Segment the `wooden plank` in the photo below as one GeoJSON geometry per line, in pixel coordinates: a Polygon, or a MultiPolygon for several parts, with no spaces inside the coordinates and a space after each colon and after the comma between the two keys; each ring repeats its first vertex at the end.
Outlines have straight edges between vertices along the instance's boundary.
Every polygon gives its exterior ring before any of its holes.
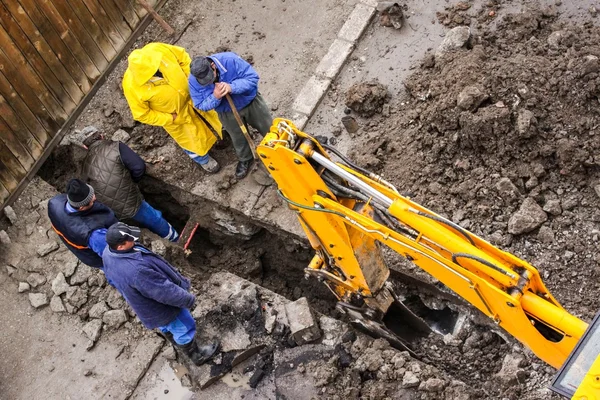
{"type": "Polygon", "coordinates": [[[137,27],[140,19],[136,13],[132,1],[136,0],[112,0],[117,7],[120,11],[121,15],[123,15],[129,26],[134,31],[137,27]]]}
{"type": "Polygon", "coordinates": [[[14,191],[18,186],[19,182],[11,172],[9,168],[5,164],[0,161],[0,194],[3,189],[8,192],[14,191]]]}
{"type": "MultiPolygon", "coordinates": [[[[1,204],[8,200],[10,193],[0,181],[0,204],[1,204]]],[[[1,166],[0,168],[1,170],[1,166]]]]}
{"type": "Polygon", "coordinates": [[[94,66],[96,70],[86,71],[87,75],[94,80],[100,76],[102,71],[106,68],[110,60],[106,58],[94,40],[87,32],[68,4],[61,0],[35,0],[44,11],[46,15],[52,22],[62,37],[81,62],[90,67],[94,66]],[[94,64],[89,64],[87,59],[92,60],[94,64]]]}
{"type": "Polygon", "coordinates": [[[20,28],[8,13],[4,5],[0,3],[0,43],[2,43],[1,50],[5,53],[9,61],[8,63],[15,68],[11,69],[5,64],[6,71],[5,74],[11,82],[16,79],[25,80],[31,89],[40,93],[45,100],[45,105],[54,112],[57,117],[74,108],[75,104],[56,77],[52,73],[48,74],[48,67],[37,51],[33,46],[20,28]],[[36,71],[46,71],[46,81],[43,81],[36,71]],[[42,95],[46,92],[48,96],[42,95]],[[50,91],[53,96],[49,95],[50,91]]]}
{"type": "MultiPolygon", "coordinates": [[[[124,16],[121,12],[116,6],[113,0],[104,0],[98,4],[103,8],[107,16],[119,32],[121,36],[126,41],[132,33],[132,30],[129,26],[124,16]]],[[[91,0],[86,0],[86,5],[89,1],[91,0]]]]}
{"type": "MultiPolygon", "coordinates": [[[[13,139],[19,142],[23,148],[27,151],[27,153],[33,160],[37,160],[44,152],[44,148],[31,133],[25,129],[15,129],[10,125],[18,122],[13,113],[12,119],[10,114],[2,114],[0,120],[0,127],[7,130],[6,132],[2,131],[3,139],[6,141],[13,139]]],[[[17,125],[18,128],[20,124],[17,125]]]]}
{"type": "Polygon", "coordinates": [[[24,9],[14,0],[2,0],[6,8],[1,7],[11,13],[13,19],[18,23],[20,28],[24,32],[30,43],[22,43],[13,37],[22,50],[32,44],[34,48],[44,61],[49,68],[42,68],[37,71],[41,78],[46,82],[50,77],[58,79],[64,89],[69,95],[75,105],[83,98],[84,94],[73,78],[70,73],[60,61],[59,56],[55,53],[41,33],[33,23],[24,9]]]}
{"type": "MultiPolygon", "coordinates": [[[[17,189],[11,192],[7,199],[0,203],[0,212],[5,205],[10,204],[15,201],[35,175],[46,160],[50,153],[60,142],[65,134],[73,123],[79,116],[88,104],[91,98],[105,81],[108,76],[115,68],[119,63],[121,58],[127,54],[134,42],[138,39],[140,35],[147,27],[152,19],[146,18],[140,22],[126,44],[119,52],[118,57],[111,61],[102,75],[94,84],[90,92],[78,106],[74,112],[70,114],[69,118],[46,146],[46,150],[40,159],[37,160],[33,168],[29,170],[25,179],[21,180],[17,189]]],[[[161,6],[167,0],[160,0],[161,6]]],[[[130,0],[122,0],[125,1],[132,1],[130,0]]]]}
{"type": "Polygon", "coordinates": [[[0,140],[0,163],[1,161],[18,181],[25,177],[27,171],[20,163],[3,141],[0,140]]]}
{"type": "MultiPolygon", "coordinates": [[[[4,97],[0,95],[0,115],[13,132],[15,132],[21,139],[22,144],[32,140],[36,142],[38,147],[43,150],[43,146],[50,140],[49,136],[44,133],[42,139],[39,138],[24,125],[20,118],[16,115],[14,111],[7,103],[4,97]]],[[[34,150],[30,150],[30,154],[34,154],[34,150]]]]}
{"type": "MultiPolygon", "coordinates": [[[[36,4],[34,0],[19,0],[21,7],[27,14],[41,35],[49,44],[62,64],[67,70],[80,89],[85,95],[91,88],[91,83],[84,70],[86,68],[80,64],[77,59],[58,34],[46,16],[41,11],[36,4]]],[[[87,62],[91,63],[91,60],[87,62]]]]}
{"type": "MultiPolygon", "coordinates": [[[[0,95],[0,102],[6,102],[7,106],[11,108],[15,114],[19,117],[21,121],[34,136],[38,138],[39,142],[44,146],[52,135],[59,127],[44,111],[38,118],[25,103],[10,84],[3,74],[0,74],[0,93],[8,93],[8,96],[0,95]]],[[[33,108],[39,113],[42,111],[40,107],[33,108]]],[[[41,104],[37,98],[35,98],[37,104],[41,104]]]]}
{"type": "MultiPolygon", "coordinates": [[[[66,120],[68,114],[75,103],[69,104],[70,100],[68,94],[64,93],[66,106],[60,103],[55,99],[34,70],[25,60],[19,49],[13,45],[7,32],[0,26],[0,42],[3,46],[0,50],[0,63],[3,67],[3,72],[8,81],[13,85],[18,93],[23,97],[29,97],[34,96],[38,98],[48,113],[59,125],[66,120]]],[[[2,93],[6,96],[8,93],[2,93]]]]}
{"type": "Polygon", "coordinates": [[[120,33],[111,20],[104,9],[97,0],[83,0],[84,5],[86,6],[93,19],[95,20],[105,36],[107,36],[114,48],[118,50],[122,47],[127,37],[123,38],[120,33]]]}
{"type": "MultiPolygon", "coordinates": [[[[2,3],[0,3],[0,26],[4,29],[1,29],[0,36],[1,49],[3,50],[15,66],[19,72],[16,76],[28,75],[22,67],[28,64],[36,71],[48,71],[49,69],[47,65],[16,22],[12,17],[10,13],[2,3]]],[[[56,77],[52,74],[48,74],[48,80],[38,89],[43,90],[50,89],[57,101],[57,104],[71,105],[75,104],[56,77]]],[[[39,75],[32,72],[40,80],[39,75]]]]}
{"type": "Polygon", "coordinates": [[[63,1],[69,4],[77,17],[82,23],[87,31],[98,45],[107,59],[112,60],[117,53],[110,40],[107,38],[98,24],[89,12],[84,3],[80,0],[56,0],[59,1],[63,1]]]}
{"type": "MultiPolygon", "coordinates": [[[[147,10],[138,3],[137,0],[129,0],[133,3],[134,9],[136,13],[140,19],[144,18],[148,14],[147,10]]],[[[149,0],[148,4],[152,6],[154,6],[153,2],[149,0]]]]}
{"type": "MultiPolygon", "coordinates": [[[[0,117],[0,130],[2,133],[0,140],[9,148],[11,152],[27,172],[34,165],[35,161],[34,157],[29,153],[25,146],[3,120],[0,117]]],[[[37,158],[43,153],[43,148],[37,144],[39,150],[36,150],[37,158]]]]}

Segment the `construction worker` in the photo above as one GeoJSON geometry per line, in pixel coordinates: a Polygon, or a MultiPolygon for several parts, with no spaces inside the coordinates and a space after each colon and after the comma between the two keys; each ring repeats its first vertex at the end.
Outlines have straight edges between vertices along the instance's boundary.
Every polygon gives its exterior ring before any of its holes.
{"type": "Polygon", "coordinates": [[[239,180],[247,175],[252,164],[253,156],[250,147],[235,118],[228,102],[224,97],[230,94],[234,104],[242,118],[251,126],[258,130],[263,137],[269,131],[273,121],[268,105],[258,91],[259,76],[250,64],[233,52],[216,53],[207,57],[197,57],[191,62],[189,81],[190,94],[195,108],[205,111],[216,110],[223,126],[230,136],[239,161],[237,165],[235,175],[239,180]]]}
{"type": "Polygon", "coordinates": [[[128,58],[128,67],[123,78],[123,90],[134,119],[146,124],[163,127],[185,152],[208,173],[217,173],[220,168],[218,162],[208,154],[214,143],[221,138],[222,126],[215,111],[199,111],[194,109],[190,99],[187,79],[190,69],[190,57],[183,48],[161,43],[151,43],[140,49],[134,50],[128,58]]]}
{"type": "Polygon", "coordinates": [[[143,226],[165,239],[175,242],[180,238],[178,232],[162,216],[161,211],[155,209],[145,201],[137,184],[146,171],[146,165],[139,155],[132,150],[124,143],[105,140],[99,132],[95,132],[84,140],[83,144],[88,148],[88,153],[84,161],[82,169],[82,178],[94,188],[97,197],[102,203],[111,208],[119,220],[131,218],[143,226]]]}
{"type": "Polygon", "coordinates": [[[196,330],[196,323],[190,312],[195,302],[195,296],[189,292],[191,282],[182,275],[164,259],[137,243],[141,233],[139,229],[122,223],[116,223],[109,228],[106,235],[107,246],[103,254],[104,272],[109,283],[121,293],[146,328],[151,329],[157,328],[196,365],[200,365],[212,358],[220,347],[218,341],[205,345],[198,345],[195,338],[196,330]]]}
{"type": "Polygon", "coordinates": [[[54,230],[59,236],[68,249],[82,262],[90,267],[103,268],[102,254],[106,245],[105,235],[108,228],[118,221],[111,209],[96,200],[93,187],[78,179],[71,179],[67,184],[67,193],[54,196],[48,203],[48,215],[54,230]]]}

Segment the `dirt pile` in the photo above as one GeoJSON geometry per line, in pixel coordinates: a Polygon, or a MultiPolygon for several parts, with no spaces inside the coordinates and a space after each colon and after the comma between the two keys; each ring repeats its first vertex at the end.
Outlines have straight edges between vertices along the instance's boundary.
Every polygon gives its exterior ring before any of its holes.
{"type": "Polygon", "coordinates": [[[346,106],[358,114],[364,117],[371,117],[376,113],[381,112],[382,107],[389,95],[387,90],[384,85],[380,84],[377,80],[372,80],[374,81],[360,83],[353,86],[346,92],[346,98],[345,102],[346,106]]]}
{"type": "Polygon", "coordinates": [[[323,388],[321,392],[334,398],[363,399],[405,398],[465,400],[477,394],[463,382],[455,380],[436,368],[411,358],[408,352],[400,352],[390,347],[387,341],[380,339],[375,340],[363,335],[348,335],[327,363],[312,361],[305,365],[306,374],[314,379],[316,388],[323,388]]]}
{"type": "MultiPolygon", "coordinates": [[[[590,24],[574,25],[562,21],[555,7],[505,16],[494,27],[484,26],[472,33],[469,46],[441,53],[434,50],[405,83],[409,97],[391,102],[391,115],[385,119],[377,116],[363,124],[374,128],[355,145],[351,156],[362,165],[373,168],[397,185],[401,192],[538,267],[548,288],[568,310],[589,321],[600,307],[597,291],[600,259],[597,255],[599,210],[600,96],[600,29],[590,24]]],[[[522,397],[545,385],[553,370],[531,358],[536,369],[524,368],[534,376],[519,375],[516,386],[501,384],[496,390],[508,390],[504,395],[511,398],[522,397]]],[[[463,343],[457,356],[445,357],[444,365],[464,380],[490,390],[470,368],[475,358],[464,356],[474,351],[463,343]]],[[[507,352],[496,347],[479,355],[493,357],[495,369],[501,366],[507,352]]]]}
{"type": "Polygon", "coordinates": [[[99,339],[103,330],[127,329],[132,337],[139,338],[144,332],[139,322],[134,322],[135,314],[127,305],[119,293],[112,286],[108,285],[103,273],[80,262],[61,242],[58,236],[52,229],[47,214],[48,199],[57,193],[52,188],[37,177],[27,188],[14,205],[14,210],[9,206],[4,212],[11,216],[11,224],[6,231],[11,243],[4,245],[0,252],[0,262],[7,270],[12,279],[18,284],[18,292],[29,297],[30,304],[35,310],[47,306],[56,314],[72,314],[80,317],[82,333],[88,338],[87,350],[91,349],[99,339]]]}

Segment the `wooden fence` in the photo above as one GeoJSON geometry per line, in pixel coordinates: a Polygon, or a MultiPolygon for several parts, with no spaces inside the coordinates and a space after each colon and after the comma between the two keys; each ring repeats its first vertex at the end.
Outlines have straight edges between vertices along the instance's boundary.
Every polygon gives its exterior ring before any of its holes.
{"type": "MultiPolygon", "coordinates": [[[[118,60],[149,21],[145,10],[134,0],[0,0],[0,210],[15,199],[55,146],[59,143],[61,134],[76,118],[118,60]]],[[[152,7],[165,1],[147,0],[152,7]]]]}

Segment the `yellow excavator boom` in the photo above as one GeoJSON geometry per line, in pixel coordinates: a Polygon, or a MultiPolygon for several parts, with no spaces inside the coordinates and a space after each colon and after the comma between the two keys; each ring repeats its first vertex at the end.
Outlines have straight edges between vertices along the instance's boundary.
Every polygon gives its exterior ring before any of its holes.
{"type": "MultiPolygon", "coordinates": [[[[276,182],[280,196],[295,212],[316,254],[305,272],[324,282],[345,305],[361,300],[371,309],[385,313],[393,300],[387,283],[389,271],[380,255],[379,244],[384,244],[431,275],[482,312],[550,365],[560,368],[585,332],[588,324],[567,312],[549,292],[543,283],[536,268],[512,254],[502,251],[481,238],[401,195],[395,188],[380,177],[359,168],[337,153],[342,162],[333,162],[323,145],[309,135],[297,129],[290,120],[277,119],[257,149],[257,154],[276,182]]],[[[600,392],[592,389],[600,397],[600,392]]]]}

